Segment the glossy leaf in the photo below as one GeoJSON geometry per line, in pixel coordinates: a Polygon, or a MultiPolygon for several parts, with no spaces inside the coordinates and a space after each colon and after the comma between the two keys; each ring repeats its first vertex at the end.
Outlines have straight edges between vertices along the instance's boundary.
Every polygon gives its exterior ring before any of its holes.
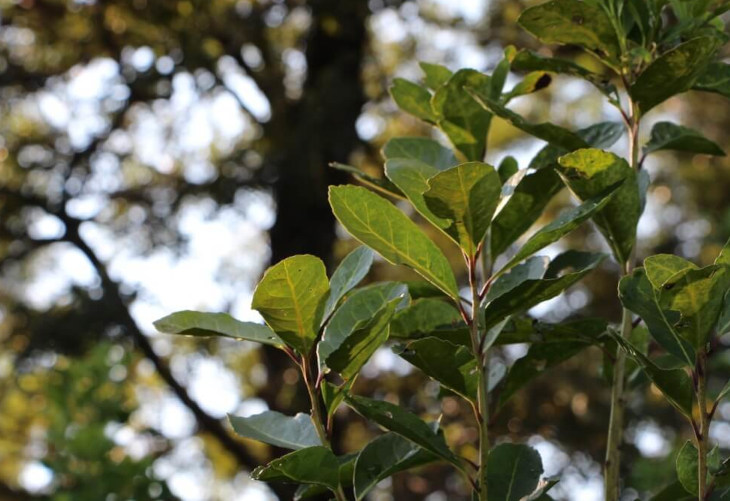
{"type": "Polygon", "coordinates": [[[444,66],[425,62],[420,62],[419,65],[425,76],[425,83],[427,87],[434,91],[446,83],[453,74],[454,73],[444,66]]]}
{"type": "Polygon", "coordinates": [[[715,260],[715,264],[722,265],[730,265],[730,238],[725,244],[721,250],[719,254],[715,260]]]}
{"type": "Polygon", "coordinates": [[[262,442],[277,447],[297,450],[313,446],[322,445],[312,422],[309,414],[299,413],[292,417],[273,411],[266,411],[259,414],[247,417],[240,417],[229,415],[229,420],[235,432],[240,436],[262,442]]]}
{"type": "Polygon", "coordinates": [[[508,92],[502,96],[501,101],[506,104],[514,98],[534,93],[548,87],[552,81],[552,77],[547,73],[543,71],[535,71],[529,73],[508,92]]]}
{"type": "Polygon", "coordinates": [[[690,441],[686,441],[678,453],[676,460],[676,470],[679,481],[686,491],[692,494],[696,494],[699,488],[698,475],[698,451],[690,441]]]}
{"type": "Polygon", "coordinates": [[[508,292],[527,280],[533,280],[543,278],[549,264],[549,258],[546,256],[533,256],[524,262],[513,267],[506,272],[495,279],[489,288],[485,297],[485,302],[490,302],[508,292]]]}
{"type": "Polygon", "coordinates": [[[654,384],[663,394],[669,403],[682,413],[685,417],[691,417],[692,413],[692,405],[694,397],[694,391],[692,381],[683,369],[664,369],[660,368],[645,355],[638,350],[627,340],[614,334],[614,338],[621,348],[625,350],[635,361],[654,384]]]}
{"type": "Polygon", "coordinates": [[[339,462],[332,452],[328,448],[321,446],[315,446],[298,450],[271,461],[268,465],[256,468],[251,474],[253,479],[268,482],[290,482],[322,485],[334,491],[339,487],[339,462]]]}
{"type": "Polygon", "coordinates": [[[556,296],[579,280],[599,264],[606,257],[600,254],[580,253],[570,253],[571,256],[576,256],[582,261],[575,271],[559,276],[552,276],[548,267],[547,278],[526,280],[503,295],[495,299],[485,307],[485,328],[490,328],[509,316],[526,310],[540,303],[556,296]]]}
{"type": "Polygon", "coordinates": [[[605,11],[600,7],[592,3],[576,0],[554,0],[526,9],[519,18],[518,22],[521,26],[545,44],[562,44],[577,45],[597,54],[613,63],[617,61],[620,50],[615,30],[605,11]]]}
{"type": "Polygon", "coordinates": [[[453,464],[459,469],[463,469],[462,463],[447,446],[443,436],[439,434],[417,416],[397,405],[388,402],[352,395],[345,398],[347,404],[364,417],[393,432],[409,440],[429,452],[453,464]]]}
{"type": "Polygon", "coordinates": [[[428,207],[436,216],[450,222],[445,228],[446,233],[470,256],[474,256],[488,229],[500,198],[501,184],[496,170],[490,165],[478,162],[469,162],[439,173],[428,180],[429,189],[423,196],[428,207]]]}
{"type": "Polygon", "coordinates": [[[593,218],[612,249],[615,257],[619,263],[624,263],[628,258],[634,245],[636,236],[636,227],[641,214],[641,202],[636,173],[623,159],[611,153],[592,148],[579,150],[560,157],[561,173],[567,185],[582,201],[599,195],[611,186],[623,182],[606,206],[596,213],[593,218]]]}
{"type": "Polygon", "coordinates": [[[658,122],[652,128],[650,141],[644,147],[644,154],[648,154],[656,151],[665,150],[670,150],[721,156],[725,156],[725,152],[714,142],[706,138],[698,131],[669,122],[658,122]]]}
{"type": "Polygon", "coordinates": [[[255,342],[277,346],[283,346],[284,342],[267,326],[250,322],[242,322],[225,313],[212,313],[191,311],[187,310],[174,313],[155,321],[154,325],[157,330],[164,333],[198,337],[219,336],[255,342]]]}
{"type": "Polygon", "coordinates": [[[519,171],[519,166],[516,159],[511,156],[505,156],[501,161],[497,169],[499,175],[500,181],[504,184],[505,182],[519,171]]]}
{"type": "Polygon", "coordinates": [[[493,501],[519,501],[532,493],[537,487],[543,471],[542,461],[538,452],[529,446],[518,444],[504,443],[497,446],[490,451],[487,466],[487,476],[489,499],[493,501]]]}
{"type": "Polygon", "coordinates": [[[499,394],[499,408],[505,405],[510,398],[519,390],[531,381],[542,374],[547,370],[567,360],[586,348],[592,345],[595,340],[587,339],[564,338],[560,336],[543,342],[533,343],[525,356],[518,359],[509,370],[505,379],[504,384],[499,394]]]}
{"type": "Polygon", "coordinates": [[[366,185],[389,196],[401,198],[405,198],[405,196],[391,181],[384,177],[376,177],[369,174],[356,167],[337,162],[333,162],[329,165],[335,169],[345,172],[354,176],[357,180],[366,185]]]}
{"type": "Polygon", "coordinates": [[[665,282],[657,297],[661,308],[679,312],[682,316],[675,327],[680,336],[687,340],[697,349],[703,348],[710,338],[723,306],[724,295],[730,288],[730,267],[718,265],[713,265],[700,269],[687,269],[679,272],[665,282]]]}
{"type": "Polygon", "coordinates": [[[569,75],[582,78],[593,84],[602,92],[608,95],[612,89],[609,79],[603,77],[571,61],[565,59],[544,57],[530,51],[522,50],[516,54],[512,62],[512,69],[516,71],[544,71],[569,75]]]}
{"type": "Polygon", "coordinates": [[[350,379],[352,380],[347,381],[341,385],[336,385],[331,383],[326,380],[322,380],[320,390],[322,398],[328,417],[333,415],[343,401],[346,394],[350,389],[356,378],[350,379]]]}
{"type": "Polygon", "coordinates": [[[458,299],[458,290],[455,278],[448,261],[438,247],[424,234],[420,228],[399,210],[389,202],[364,188],[353,186],[331,186],[329,199],[334,213],[340,222],[354,237],[380,254],[389,262],[409,266],[454,299],[458,299]]]}
{"type": "Polygon", "coordinates": [[[695,352],[689,343],[681,337],[674,327],[678,315],[672,314],[668,317],[666,312],[661,309],[658,303],[657,293],[651,283],[644,268],[639,268],[620,280],[619,287],[619,298],[625,307],[640,316],[646,325],[652,337],[667,351],[689,366],[693,366],[695,362],[695,352]]]}
{"type": "Polygon", "coordinates": [[[619,122],[606,121],[600,122],[579,130],[576,133],[592,147],[604,149],[613,146],[621,137],[626,132],[623,124],[619,122]]]}
{"type": "Polygon", "coordinates": [[[695,501],[696,497],[690,494],[688,494],[679,481],[675,481],[664,488],[655,495],[650,498],[650,501],[695,501]]]}
{"type": "Polygon", "coordinates": [[[475,98],[485,109],[507,121],[515,127],[539,139],[571,151],[582,148],[586,148],[589,145],[583,139],[573,132],[569,130],[551,123],[532,123],[527,121],[520,115],[505,107],[495,100],[482,93],[477,89],[470,87],[466,87],[475,97],[475,98]]]}
{"type": "Polygon", "coordinates": [[[491,225],[490,238],[491,255],[494,259],[503,252],[526,231],[530,228],[535,221],[541,216],[545,208],[554,195],[563,188],[562,182],[553,169],[543,169],[531,174],[526,175],[516,187],[512,195],[502,209],[498,212],[491,225]]]}
{"type": "Polygon", "coordinates": [[[400,109],[418,118],[431,123],[435,123],[437,118],[431,107],[431,93],[426,89],[417,84],[401,78],[397,78],[393,80],[393,84],[390,89],[390,94],[400,109]]]}
{"type": "Polygon", "coordinates": [[[416,160],[439,170],[444,170],[454,166],[459,163],[452,150],[431,139],[423,137],[401,137],[390,139],[384,146],[382,152],[386,160],[401,158],[416,160]]]}
{"type": "Polygon", "coordinates": [[[468,329],[459,312],[452,304],[436,298],[423,298],[415,301],[407,308],[397,313],[391,323],[390,330],[390,339],[412,340],[430,336],[446,340],[456,344],[468,345],[470,343],[468,329]]]}
{"type": "MultiPolygon", "coordinates": [[[[353,482],[353,475],[355,462],[357,458],[357,453],[351,453],[336,457],[339,464],[339,481],[340,487],[347,488],[351,487],[353,482]]],[[[298,501],[315,498],[320,499],[328,493],[328,489],[322,485],[312,484],[301,484],[297,489],[294,495],[294,501],[298,501]]]]}
{"type": "Polygon", "coordinates": [[[637,102],[642,113],[646,113],[655,106],[675,95],[689,90],[706,70],[718,47],[718,42],[712,37],[698,37],[683,43],[658,57],[641,73],[629,90],[631,97],[637,102]]]}
{"type": "Polygon", "coordinates": [[[360,452],[355,462],[354,475],[354,491],[356,500],[361,500],[382,480],[389,477],[398,472],[435,461],[438,457],[422,449],[410,441],[392,432],[377,437],[366,445],[360,452]]]}
{"type": "Polygon", "coordinates": [[[303,354],[308,353],[317,337],[326,299],[329,291],[329,283],[324,265],[320,259],[310,255],[297,255],[283,260],[268,269],[254,291],[252,305],[264,318],[267,323],[287,344],[303,354]]]}
{"type": "Polygon", "coordinates": [[[730,99],[730,65],[725,63],[717,62],[709,64],[703,73],[697,79],[692,88],[697,90],[715,93],[719,94],[730,99]]]}
{"type": "Polygon", "coordinates": [[[333,274],[330,280],[330,293],[326,303],[323,316],[323,320],[328,319],[334,311],[337,305],[344,295],[357,285],[368,273],[372,264],[374,255],[372,250],[366,247],[361,246],[349,253],[341,262],[333,274]]]}
{"type": "Polygon", "coordinates": [[[491,94],[491,81],[490,77],[474,70],[468,69],[462,69],[457,72],[435,92],[432,101],[432,106],[438,118],[438,126],[446,134],[457,149],[470,161],[481,161],[485,155],[487,135],[491,121],[492,115],[474,102],[472,96],[463,88],[467,85],[486,93],[491,94]]]}
{"type": "Polygon", "coordinates": [[[451,343],[445,340],[432,337],[428,337],[409,343],[405,346],[394,349],[397,354],[445,387],[471,401],[476,403],[478,380],[478,370],[476,360],[469,348],[451,343]]]}
{"type": "Polygon", "coordinates": [[[718,319],[716,327],[717,336],[721,336],[729,332],[730,332],[730,291],[725,293],[723,302],[723,306],[718,319]]]}
{"type": "MultiPolygon", "coordinates": [[[[625,126],[620,122],[600,122],[585,128],[576,131],[576,134],[594,148],[607,149],[617,142],[625,132],[625,126]]],[[[537,170],[549,167],[559,167],[558,160],[562,155],[569,153],[569,150],[550,144],[548,144],[535,155],[528,167],[537,170]]]]}
{"type": "Polygon", "coordinates": [[[339,372],[345,380],[351,379],[356,371],[366,362],[375,350],[387,339],[389,323],[398,307],[408,305],[408,289],[403,283],[385,282],[368,286],[353,292],[335,313],[325,328],[323,337],[317,347],[317,352],[321,367],[326,366],[339,372]]]}
{"type": "Polygon", "coordinates": [[[658,254],[647,257],[644,261],[644,268],[648,279],[651,283],[653,288],[659,290],[667,280],[683,270],[692,269],[697,269],[697,266],[683,258],[675,255],[667,254],[658,254]]]}
{"type": "Polygon", "coordinates": [[[385,171],[386,175],[406,196],[409,201],[420,214],[437,228],[444,230],[449,224],[449,222],[433,213],[424,200],[424,193],[429,189],[428,180],[440,172],[436,168],[417,160],[405,158],[394,158],[386,161],[385,171]]]}
{"type": "Polygon", "coordinates": [[[579,226],[608,204],[611,198],[621,185],[616,185],[597,197],[590,198],[581,204],[565,211],[551,222],[540,229],[528,239],[511,260],[502,268],[501,272],[510,268],[540,250],[555,242],[579,226]]]}

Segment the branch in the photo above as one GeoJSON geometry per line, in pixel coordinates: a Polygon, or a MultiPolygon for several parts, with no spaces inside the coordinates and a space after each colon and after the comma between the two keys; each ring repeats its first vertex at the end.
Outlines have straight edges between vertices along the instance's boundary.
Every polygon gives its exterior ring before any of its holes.
{"type": "MultiPolygon", "coordinates": [[[[200,430],[207,432],[217,439],[226,450],[243,466],[251,471],[260,463],[247,450],[244,445],[232,436],[221,421],[205,412],[190,396],[185,388],[173,376],[167,362],[155,352],[148,338],[141,330],[131,315],[119,288],[119,284],[109,276],[106,265],[81,236],[78,230],[82,221],[69,215],[61,208],[52,207],[50,203],[38,197],[27,197],[0,186],[0,195],[8,195],[18,197],[29,205],[38,206],[59,218],[66,227],[65,235],[55,241],[65,241],[75,246],[90,262],[101,280],[104,293],[117,313],[119,322],[145,357],[152,362],[158,374],[178,398],[194,414],[200,430]]],[[[281,499],[285,499],[292,494],[284,487],[273,484],[269,486],[281,499]]]]}

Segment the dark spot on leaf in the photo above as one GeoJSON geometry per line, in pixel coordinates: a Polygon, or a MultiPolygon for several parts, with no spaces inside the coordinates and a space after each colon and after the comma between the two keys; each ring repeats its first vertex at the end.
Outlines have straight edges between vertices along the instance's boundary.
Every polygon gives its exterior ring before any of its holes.
{"type": "Polygon", "coordinates": [[[667,283],[663,286],[664,290],[670,290],[677,284],[675,283],[667,283]]]}
{"type": "Polygon", "coordinates": [[[547,74],[543,74],[537,81],[535,84],[535,91],[545,88],[550,85],[550,84],[552,80],[551,76],[547,74]]]}
{"type": "Polygon", "coordinates": [[[575,15],[574,17],[573,15],[572,22],[575,24],[582,25],[584,21],[584,19],[583,17],[579,15],[575,15]]]}

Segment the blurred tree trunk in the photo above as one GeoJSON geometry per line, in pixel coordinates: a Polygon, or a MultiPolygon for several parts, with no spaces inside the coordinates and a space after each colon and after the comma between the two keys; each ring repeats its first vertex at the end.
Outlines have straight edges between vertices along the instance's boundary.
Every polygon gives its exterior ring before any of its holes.
{"type": "Polygon", "coordinates": [[[271,261],[275,263],[293,254],[308,253],[316,255],[330,265],[335,234],[334,219],[327,200],[327,185],[345,182],[345,178],[327,165],[333,161],[347,162],[351,153],[360,143],[354,126],[365,100],[361,82],[361,65],[365,49],[368,9],[366,1],[317,0],[312,2],[312,26],[306,48],[307,76],[302,99],[294,103],[279,103],[265,132],[272,139],[271,164],[275,170],[274,193],[277,205],[277,220],[271,231],[271,261]]]}

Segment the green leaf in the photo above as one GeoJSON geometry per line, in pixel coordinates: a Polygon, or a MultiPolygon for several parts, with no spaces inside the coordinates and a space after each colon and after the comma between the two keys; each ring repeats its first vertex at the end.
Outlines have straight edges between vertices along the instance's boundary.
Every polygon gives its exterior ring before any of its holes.
{"type": "Polygon", "coordinates": [[[372,355],[388,338],[389,323],[400,300],[393,300],[362,327],[355,330],[326,360],[328,366],[339,373],[345,381],[353,380],[372,355]]]}
{"type": "Polygon", "coordinates": [[[398,406],[385,401],[381,401],[359,396],[350,395],[346,397],[347,404],[364,417],[393,432],[409,440],[429,452],[451,463],[463,472],[464,467],[461,461],[448,447],[443,437],[435,431],[427,424],[415,415],[398,406]]]}
{"type": "Polygon", "coordinates": [[[495,258],[501,254],[526,231],[530,228],[535,221],[541,216],[546,206],[553,197],[563,186],[560,178],[553,169],[543,169],[531,174],[526,175],[519,183],[503,208],[498,212],[491,225],[490,237],[491,257],[495,258]]]}
{"type": "Polygon", "coordinates": [[[652,337],[667,351],[689,366],[693,366],[695,362],[695,355],[694,350],[687,341],[681,338],[673,325],[677,315],[672,315],[669,319],[659,305],[655,290],[650,281],[644,268],[638,268],[620,280],[619,285],[619,297],[624,307],[632,311],[641,317],[645,323],[652,337]]]}
{"type": "Polygon", "coordinates": [[[679,481],[687,492],[692,494],[696,494],[699,488],[698,475],[698,451],[690,441],[686,441],[676,457],[676,470],[679,481]]]}
{"type": "MultiPolygon", "coordinates": [[[[623,124],[616,122],[601,122],[575,132],[592,147],[605,149],[611,147],[625,133],[625,128],[623,124]]],[[[570,151],[554,145],[549,144],[540,150],[531,161],[528,168],[539,170],[548,167],[559,167],[558,162],[559,157],[570,151]]]]}
{"type": "Polygon", "coordinates": [[[256,468],[251,475],[254,480],[270,482],[290,482],[322,485],[333,491],[337,490],[339,483],[339,463],[336,457],[327,447],[317,446],[298,450],[271,461],[268,465],[256,468]]]}
{"type": "Polygon", "coordinates": [[[358,168],[337,162],[333,162],[329,165],[334,169],[346,172],[352,175],[359,181],[368,186],[389,196],[400,198],[405,198],[405,196],[391,181],[384,177],[379,178],[370,175],[358,168]]]}
{"type": "Polygon", "coordinates": [[[517,161],[514,157],[510,156],[505,156],[501,161],[497,169],[501,183],[504,184],[505,182],[519,171],[519,166],[517,161]]]}
{"type": "Polygon", "coordinates": [[[428,180],[429,190],[423,194],[428,208],[438,217],[447,220],[451,223],[444,230],[469,256],[474,256],[488,229],[500,198],[501,190],[501,183],[494,167],[480,162],[469,162],[437,174],[428,180]]]}
{"type": "Polygon", "coordinates": [[[419,65],[425,76],[425,83],[427,87],[434,91],[446,83],[453,74],[449,69],[441,65],[424,62],[420,62],[419,65]]]}
{"type": "Polygon", "coordinates": [[[552,81],[552,77],[547,73],[543,71],[534,71],[524,76],[522,80],[509,91],[502,96],[501,101],[506,104],[514,98],[534,93],[548,87],[552,81]]]}
{"type": "MultiPolygon", "coordinates": [[[[357,453],[350,453],[337,457],[339,465],[339,481],[340,487],[351,487],[353,482],[354,465],[357,458],[357,453]]],[[[297,489],[294,495],[294,501],[299,501],[316,497],[320,500],[323,495],[327,494],[327,488],[321,485],[313,484],[302,484],[297,489]]]]}
{"type": "Polygon", "coordinates": [[[379,346],[387,339],[389,323],[396,309],[408,302],[408,289],[403,283],[386,282],[368,286],[353,292],[335,313],[325,328],[323,337],[317,347],[317,351],[320,367],[326,366],[340,373],[345,380],[351,379],[379,346]]]}
{"type": "Polygon", "coordinates": [[[528,259],[523,263],[513,267],[507,272],[498,276],[491,285],[488,290],[484,300],[490,302],[503,295],[527,280],[542,279],[550,262],[548,256],[535,256],[528,259]]]}
{"type": "Polygon", "coordinates": [[[543,227],[530,237],[509,262],[505,264],[498,274],[502,273],[533,254],[561,238],[576,228],[606,206],[620,185],[614,185],[601,195],[589,199],[578,206],[567,210],[547,225],[543,227]]]}
{"type": "Polygon", "coordinates": [[[469,348],[451,343],[445,340],[432,337],[427,337],[409,343],[405,346],[397,347],[394,350],[397,354],[445,387],[471,401],[476,403],[478,380],[478,371],[476,359],[469,348]]]}
{"type": "Polygon", "coordinates": [[[491,81],[490,77],[474,70],[468,69],[463,69],[453,74],[451,78],[436,91],[432,100],[432,107],[438,118],[438,126],[446,134],[457,149],[470,161],[482,161],[486,150],[487,135],[491,121],[492,115],[478,105],[464,87],[469,86],[487,93],[491,93],[491,81]]]}
{"type": "Polygon", "coordinates": [[[522,50],[516,54],[512,62],[512,69],[515,71],[544,71],[563,74],[581,78],[586,80],[595,86],[605,95],[609,95],[613,91],[613,87],[608,79],[568,60],[557,58],[551,58],[543,57],[530,51],[522,50]]]}
{"type": "Polygon", "coordinates": [[[319,258],[309,255],[297,255],[283,260],[268,269],[254,291],[252,305],[264,318],[267,323],[287,344],[303,354],[308,353],[317,338],[320,322],[329,290],[329,285],[324,264],[319,258]]]}
{"type": "Polygon", "coordinates": [[[651,497],[651,501],[694,501],[696,497],[687,493],[684,489],[679,481],[675,481],[664,488],[655,495],[651,497]]]}
{"type": "Polygon", "coordinates": [[[644,155],[657,151],[664,150],[670,150],[721,156],[725,156],[725,152],[714,142],[706,138],[698,131],[669,122],[658,122],[652,128],[650,141],[644,147],[644,155]]]}
{"type": "Polygon", "coordinates": [[[624,124],[618,122],[607,121],[598,123],[575,132],[593,148],[609,148],[617,142],[625,132],[624,124]]]}
{"type": "Polygon", "coordinates": [[[692,416],[692,405],[694,397],[694,393],[692,381],[683,369],[664,369],[660,368],[647,357],[638,350],[627,340],[615,334],[613,337],[620,347],[626,351],[637,363],[643,370],[656,387],[663,393],[668,402],[688,418],[692,416]]]}
{"type": "Polygon", "coordinates": [[[422,231],[418,226],[388,201],[364,188],[353,186],[331,186],[329,192],[330,204],[337,219],[355,238],[372,248],[392,264],[403,264],[410,267],[454,299],[458,299],[458,290],[455,277],[447,259],[440,250],[422,231]]]}
{"type": "Polygon", "coordinates": [[[273,411],[267,411],[248,417],[240,417],[229,415],[229,420],[235,432],[240,436],[259,441],[277,447],[297,450],[309,447],[322,445],[312,422],[309,414],[299,413],[292,417],[273,411]]]}
{"type": "Polygon", "coordinates": [[[623,183],[605,207],[596,213],[593,218],[613,251],[616,260],[620,263],[626,262],[630,255],[635,242],[637,225],[641,214],[641,203],[636,172],[628,164],[625,160],[611,153],[592,148],[579,150],[560,157],[559,162],[562,168],[561,174],[569,188],[582,200],[596,197],[610,187],[623,181],[623,183]]]}
{"type": "Polygon", "coordinates": [[[699,77],[694,84],[692,88],[697,90],[715,93],[719,94],[730,99],[730,65],[725,63],[716,62],[709,64],[703,73],[699,77]]]}
{"type": "Polygon", "coordinates": [[[718,41],[710,37],[699,37],[683,43],[658,57],[641,73],[629,90],[631,97],[637,102],[642,113],[646,113],[651,109],[674,95],[682,93],[690,89],[707,68],[718,47],[718,41]]]}
{"type": "Polygon", "coordinates": [[[331,315],[342,297],[359,283],[368,273],[372,264],[374,255],[372,250],[366,247],[361,246],[349,253],[342,261],[331,277],[330,282],[330,294],[327,300],[323,316],[323,320],[327,320],[331,315]]]}
{"type": "Polygon", "coordinates": [[[723,306],[717,322],[716,328],[716,332],[718,337],[730,332],[730,292],[724,294],[723,306]]]}
{"type": "Polygon", "coordinates": [[[497,446],[489,452],[487,467],[487,478],[490,501],[519,501],[533,492],[536,488],[543,472],[542,462],[539,453],[534,449],[528,446],[519,444],[504,443],[497,446]]]}
{"type": "Polygon", "coordinates": [[[324,379],[322,381],[320,388],[323,402],[327,411],[327,416],[329,417],[334,414],[334,413],[343,401],[346,394],[350,389],[355,380],[354,378],[339,386],[331,383],[324,379]]]}
{"type": "Polygon", "coordinates": [[[490,83],[490,96],[494,99],[500,99],[511,67],[510,60],[515,50],[514,46],[508,46],[505,50],[503,59],[498,63],[492,72],[490,83]]]}
{"type": "Polygon", "coordinates": [[[644,261],[644,266],[647,277],[654,289],[660,289],[667,280],[681,271],[689,269],[697,269],[697,266],[683,258],[674,255],[666,254],[658,254],[647,257],[644,261]]]}
{"type": "Polygon", "coordinates": [[[430,123],[435,123],[437,118],[431,107],[431,95],[428,90],[417,84],[401,78],[397,78],[393,80],[393,84],[390,89],[390,94],[400,109],[418,118],[430,123]]]}
{"type": "Polygon", "coordinates": [[[514,394],[532,380],[541,375],[547,370],[567,360],[586,348],[592,345],[595,340],[566,337],[558,336],[545,341],[531,344],[527,354],[523,357],[518,359],[510,368],[499,396],[498,408],[502,408],[514,394]]]}
{"type": "Polygon", "coordinates": [[[359,453],[355,463],[354,476],[354,491],[356,500],[360,501],[382,480],[391,476],[396,473],[437,460],[437,456],[425,451],[413,443],[394,433],[386,433],[369,442],[359,453]]]}
{"type": "Polygon", "coordinates": [[[730,288],[730,266],[712,265],[699,269],[687,269],[679,272],[665,282],[658,296],[659,303],[662,308],[679,312],[682,316],[675,327],[680,336],[687,340],[697,349],[703,348],[708,341],[716,324],[722,308],[725,294],[730,288]]]}
{"type": "Polygon", "coordinates": [[[716,259],[714,264],[723,265],[730,265],[730,238],[724,245],[716,259]]]}
{"type": "Polygon", "coordinates": [[[535,124],[527,121],[521,116],[505,107],[498,102],[473,87],[467,86],[466,88],[485,109],[510,123],[515,127],[537,138],[566,149],[570,151],[582,148],[586,148],[588,145],[580,136],[569,130],[551,123],[539,123],[535,124]]]}
{"type": "Polygon", "coordinates": [[[199,312],[186,310],[174,313],[155,321],[154,325],[157,330],[164,333],[199,337],[220,336],[278,346],[283,346],[284,342],[267,326],[250,322],[242,322],[225,313],[213,313],[199,312]]]}
{"type": "Polygon", "coordinates": [[[582,261],[576,271],[559,276],[555,276],[550,272],[554,262],[559,260],[560,256],[556,258],[548,269],[547,278],[526,280],[488,304],[485,310],[485,328],[487,329],[497,324],[509,316],[527,310],[540,303],[556,296],[564,290],[578,281],[601,262],[606,255],[586,253],[570,252],[563,255],[567,257],[572,257],[582,261]]]}
{"type": "Polygon", "coordinates": [[[461,344],[460,340],[469,338],[466,325],[457,309],[451,304],[440,299],[430,298],[423,298],[413,301],[410,306],[397,313],[391,323],[390,338],[401,339],[418,339],[429,336],[433,336],[452,341],[457,344],[461,344]]]}
{"type": "Polygon", "coordinates": [[[518,23],[525,29],[545,44],[564,44],[577,45],[598,55],[600,59],[604,60],[613,65],[617,63],[620,49],[615,30],[606,12],[600,7],[591,3],[577,0],[554,0],[526,9],[518,19],[518,23]]]}
{"type": "Polygon", "coordinates": [[[449,225],[448,221],[435,215],[427,205],[423,195],[429,188],[428,179],[439,173],[437,169],[418,160],[403,158],[394,158],[386,161],[385,172],[387,177],[402,191],[413,206],[425,219],[433,224],[437,228],[443,231],[449,225]]]}
{"type": "Polygon", "coordinates": [[[388,160],[398,158],[405,158],[419,161],[438,170],[445,170],[458,164],[459,162],[454,155],[452,150],[431,139],[422,137],[402,137],[390,139],[382,149],[383,156],[388,160]]]}

